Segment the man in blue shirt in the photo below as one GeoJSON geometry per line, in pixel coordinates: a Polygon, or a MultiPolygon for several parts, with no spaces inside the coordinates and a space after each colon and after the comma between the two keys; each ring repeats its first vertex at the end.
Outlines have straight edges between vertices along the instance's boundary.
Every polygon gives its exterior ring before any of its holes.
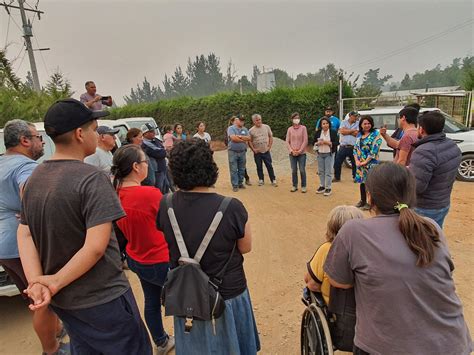
{"type": "Polygon", "coordinates": [[[244,127],[244,116],[233,117],[233,125],[228,127],[227,134],[229,138],[228,149],[228,156],[231,181],[234,193],[241,189],[245,189],[244,181],[246,165],[246,155],[247,145],[251,138],[248,129],[244,127]]]}
{"type": "MultiPolygon", "coordinates": [[[[0,263],[19,290],[22,295],[28,284],[20,259],[17,241],[17,231],[19,223],[18,217],[21,207],[21,198],[24,185],[38,164],[36,161],[43,155],[43,138],[37,131],[34,125],[21,120],[16,119],[6,123],[4,130],[4,140],[6,152],[0,159],[0,263]]],[[[57,316],[48,307],[33,312],[33,324],[43,349],[44,353],[64,354],[69,344],[59,343],[56,338],[59,322],[57,316]]]]}
{"type": "MultiPolygon", "coordinates": [[[[325,116],[328,117],[331,123],[331,129],[337,132],[339,130],[340,126],[340,121],[338,117],[334,116],[334,110],[331,108],[333,107],[326,107],[325,112],[325,116]]],[[[319,118],[316,123],[316,131],[319,127],[319,125],[321,118],[319,118]]]]}
{"type": "Polygon", "coordinates": [[[340,135],[340,144],[339,149],[336,155],[334,167],[334,177],[333,182],[338,182],[341,178],[341,170],[344,160],[348,157],[350,158],[352,166],[352,177],[354,180],[356,171],[356,166],[353,153],[354,146],[356,141],[356,137],[359,131],[359,120],[358,122],[359,115],[356,111],[351,111],[347,119],[342,121],[339,131],[340,135]]]}

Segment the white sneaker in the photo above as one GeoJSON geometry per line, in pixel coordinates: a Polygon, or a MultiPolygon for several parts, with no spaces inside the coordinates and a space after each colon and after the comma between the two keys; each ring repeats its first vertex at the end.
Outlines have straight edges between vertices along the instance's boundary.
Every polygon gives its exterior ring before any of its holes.
{"type": "Polygon", "coordinates": [[[306,193],[307,192],[307,188],[306,187],[302,187],[301,191],[302,193],[306,193]]]}
{"type": "Polygon", "coordinates": [[[271,185],[274,187],[278,187],[278,185],[276,181],[277,180],[275,180],[271,182],[271,185]]]}
{"type": "Polygon", "coordinates": [[[264,185],[264,181],[263,180],[259,180],[258,182],[258,186],[263,186],[264,185]]]}
{"type": "Polygon", "coordinates": [[[167,342],[161,346],[157,346],[157,350],[156,354],[159,355],[165,355],[175,347],[175,341],[174,336],[169,336],[167,342]]]}

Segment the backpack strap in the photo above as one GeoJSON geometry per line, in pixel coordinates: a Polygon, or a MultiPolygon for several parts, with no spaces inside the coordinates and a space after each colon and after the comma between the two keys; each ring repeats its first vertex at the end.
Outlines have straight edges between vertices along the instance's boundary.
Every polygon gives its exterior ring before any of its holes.
{"type": "Polygon", "coordinates": [[[199,263],[207,248],[217,229],[221,221],[226,210],[232,199],[229,197],[225,197],[222,201],[219,207],[217,212],[214,217],[211,224],[202,241],[193,259],[199,263]]]}
{"type": "Polygon", "coordinates": [[[180,253],[182,258],[190,259],[184,240],[176,218],[173,207],[172,201],[173,193],[168,193],[166,196],[167,211],[171,224],[180,253]]]}

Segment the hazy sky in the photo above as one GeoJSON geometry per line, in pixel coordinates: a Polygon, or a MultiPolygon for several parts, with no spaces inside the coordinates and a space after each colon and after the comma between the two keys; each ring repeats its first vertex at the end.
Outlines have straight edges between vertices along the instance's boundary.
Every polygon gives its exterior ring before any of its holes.
{"type": "MultiPolygon", "coordinates": [[[[432,68],[437,64],[447,65],[455,58],[473,54],[473,26],[472,21],[468,26],[384,59],[384,55],[443,32],[473,19],[473,2],[469,0],[423,0],[319,1],[234,1],[227,0],[211,1],[196,0],[180,1],[123,1],[103,0],[99,1],[75,0],[54,1],[39,0],[39,8],[45,12],[40,21],[35,19],[33,45],[52,48],[47,52],[35,52],[41,84],[45,84],[49,73],[58,68],[70,79],[77,98],[84,90],[83,85],[86,80],[94,80],[101,95],[113,95],[118,104],[145,75],[151,83],[156,85],[162,82],[165,73],[171,74],[177,65],[186,66],[187,58],[213,51],[220,57],[223,70],[231,58],[239,75],[250,75],[254,64],[260,67],[284,69],[295,76],[299,73],[313,72],[331,62],[347,70],[362,74],[370,68],[381,67],[381,74],[392,74],[394,82],[401,80],[404,74],[432,68]]],[[[13,61],[20,51],[23,42],[20,31],[11,20],[9,28],[7,57],[13,61]]],[[[21,55],[14,62],[14,67],[20,77],[24,78],[29,67],[28,57],[21,55]]],[[[8,15],[0,8],[0,46],[4,45],[7,35],[8,15]]],[[[18,11],[11,10],[16,23],[22,24],[18,11]]],[[[30,5],[35,5],[37,0],[27,0],[30,5]]]]}

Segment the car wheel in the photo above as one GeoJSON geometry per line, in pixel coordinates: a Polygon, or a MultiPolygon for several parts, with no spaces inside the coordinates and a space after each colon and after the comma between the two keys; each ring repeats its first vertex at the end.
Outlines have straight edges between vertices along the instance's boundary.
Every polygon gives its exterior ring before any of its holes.
{"type": "Polygon", "coordinates": [[[474,154],[467,154],[462,156],[462,160],[458,169],[457,175],[457,179],[461,181],[463,181],[474,182],[474,154]]]}
{"type": "Polygon", "coordinates": [[[352,165],[351,161],[349,157],[346,157],[344,161],[344,164],[347,168],[352,169],[352,165]]]}

